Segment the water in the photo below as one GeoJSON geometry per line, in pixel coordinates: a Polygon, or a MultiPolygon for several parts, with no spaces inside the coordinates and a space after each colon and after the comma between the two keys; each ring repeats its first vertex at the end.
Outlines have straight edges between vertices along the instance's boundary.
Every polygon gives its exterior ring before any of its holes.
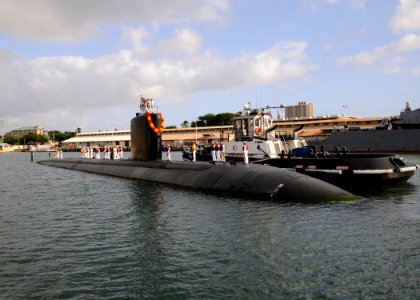
{"type": "MultiPolygon", "coordinates": [[[[0,187],[0,299],[125,299],[129,298],[174,299],[332,299],[370,298],[375,299],[415,299],[420,297],[420,173],[416,174],[409,182],[385,189],[356,201],[335,203],[303,204],[280,203],[214,195],[168,186],[49,167],[30,162],[29,153],[0,154],[1,175],[0,187]]],[[[405,156],[411,161],[420,163],[420,156],[405,156]]],[[[36,160],[49,157],[45,153],[35,155],[36,160]]],[[[63,153],[66,157],[78,154],[63,153]]]]}

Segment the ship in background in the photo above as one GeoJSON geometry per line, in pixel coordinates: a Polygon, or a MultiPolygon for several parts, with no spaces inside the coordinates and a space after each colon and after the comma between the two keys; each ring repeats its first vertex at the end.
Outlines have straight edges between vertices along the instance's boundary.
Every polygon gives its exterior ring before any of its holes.
{"type": "Polygon", "coordinates": [[[333,131],[331,135],[320,142],[312,143],[312,145],[323,148],[328,151],[336,151],[344,148],[348,151],[356,153],[366,153],[370,152],[375,153],[417,154],[420,154],[420,108],[412,110],[409,102],[406,102],[406,107],[400,114],[400,118],[392,117],[384,119],[379,127],[368,129],[361,129],[357,127],[349,127],[333,131]]]}

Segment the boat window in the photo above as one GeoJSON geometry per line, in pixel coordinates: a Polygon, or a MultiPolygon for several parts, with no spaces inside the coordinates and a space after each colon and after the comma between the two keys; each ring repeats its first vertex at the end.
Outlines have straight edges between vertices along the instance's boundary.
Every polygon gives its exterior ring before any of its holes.
{"type": "Polygon", "coordinates": [[[260,118],[256,118],[255,121],[255,127],[261,127],[261,119],[260,118]]]}
{"type": "Polygon", "coordinates": [[[235,126],[235,131],[240,131],[241,125],[241,121],[240,120],[236,120],[234,124],[235,126]]]}
{"type": "Polygon", "coordinates": [[[264,118],[265,124],[264,123],[265,127],[266,128],[267,128],[271,127],[272,123],[272,122],[271,118],[267,117],[264,118]]]}
{"type": "Polygon", "coordinates": [[[394,164],[395,165],[399,167],[402,167],[406,166],[405,162],[398,158],[393,158],[391,159],[394,164]]]}

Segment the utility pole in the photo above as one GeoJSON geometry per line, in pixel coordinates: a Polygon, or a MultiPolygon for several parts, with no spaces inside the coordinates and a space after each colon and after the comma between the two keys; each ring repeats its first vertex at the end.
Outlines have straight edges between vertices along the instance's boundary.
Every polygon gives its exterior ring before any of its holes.
{"type": "Polygon", "coordinates": [[[348,123],[347,110],[348,106],[346,103],[344,106],[343,104],[344,112],[344,116],[346,120],[345,126],[346,128],[348,127],[348,123]]]}
{"type": "Polygon", "coordinates": [[[198,117],[195,122],[195,130],[196,128],[195,133],[195,142],[197,146],[197,125],[198,117]]]}
{"type": "Polygon", "coordinates": [[[4,136],[3,129],[3,125],[4,123],[2,119],[0,122],[0,131],[1,139],[1,143],[3,143],[3,137],[4,139],[3,134],[4,136]]]}

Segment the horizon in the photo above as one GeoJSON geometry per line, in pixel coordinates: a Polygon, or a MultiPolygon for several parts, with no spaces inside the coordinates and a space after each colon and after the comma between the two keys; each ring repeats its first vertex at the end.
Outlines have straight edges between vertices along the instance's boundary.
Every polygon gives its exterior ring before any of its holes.
{"type": "MultiPolygon", "coordinates": [[[[31,127],[40,126],[44,128],[44,131],[53,132],[51,131],[70,132],[75,132],[79,128],[81,129],[81,133],[100,132],[126,131],[129,130],[130,124],[128,124],[127,128],[104,129],[100,129],[92,131],[86,131],[79,127],[73,130],[65,129],[64,130],[58,129],[53,129],[47,130],[39,121],[36,125],[32,125],[22,126],[9,130],[9,131],[16,130],[27,127],[31,127]]],[[[357,116],[341,114],[323,115],[316,115],[312,118],[302,119],[294,120],[296,119],[285,119],[282,117],[281,121],[297,121],[311,119],[318,119],[336,117],[359,118],[382,118],[399,116],[399,112],[398,114],[391,115],[383,117],[381,116],[372,116],[368,117],[364,116],[357,116]]],[[[176,129],[182,129],[181,125],[168,124],[165,128],[172,126],[176,126],[176,129]]],[[[194,122],[194,120],[186,120],[190,123],[188,128],[195,128],[191,126],[191,122],[194,122]]],[[[278,121],[279,119],[273,117],[273,121],[278,121]]],[[[232,113],[230,112],[220,112],[223,113],[232,113]]],[[[206,126],[196,126],[199,127],[208,127],[206,126]]],[[[412,108],[413,110],[417,108],[412,108]]],[[[404,109],[399,110],[403,111],[404,109]]],[[[173,128],[168,128],[171,129],[173,128]]]]}

